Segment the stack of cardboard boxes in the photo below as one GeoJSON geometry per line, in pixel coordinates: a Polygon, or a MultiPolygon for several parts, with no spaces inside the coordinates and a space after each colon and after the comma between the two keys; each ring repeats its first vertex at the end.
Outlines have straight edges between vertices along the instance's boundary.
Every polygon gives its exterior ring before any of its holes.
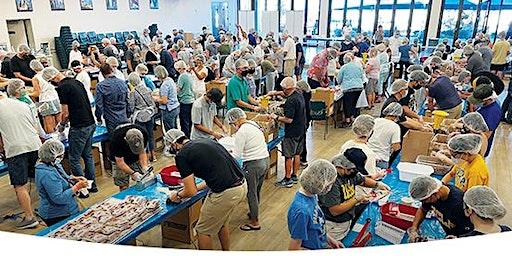
{"type": "Polygon", "coordinates": [[[200,212],[202,206],[202,202],[203,201],[199,200],[186,209],[184,209],[175,215],[170,217],[165,221],[161,223],[162,241],[162,247],[172,247],[173,241],[178,241],[184,243],[191,244],[197,239],[197,235],[195,230],[195,226],[199,218],[200,212]]]}

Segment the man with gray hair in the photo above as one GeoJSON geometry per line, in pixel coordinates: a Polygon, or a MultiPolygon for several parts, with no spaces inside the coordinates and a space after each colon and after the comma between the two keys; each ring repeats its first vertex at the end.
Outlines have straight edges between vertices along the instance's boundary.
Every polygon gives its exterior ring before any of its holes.
{"type": "Polygon", "coordinates": [[[227,86],[226,97],[226,105],[228,110],[237,107],[247,110],[256,111],[260,111],[259,102],[251,96],[248,84],[247,79],[246,79],[249,73],[249,66],[248,62],[244,59],[240,59],[235,62],[236,74],[230,79],[227,86]]]}
{"type": "MultiPolygon", "coordinates": [[[[113,57],[108,57],[105,62],[107,64],[111,66],[112,67],[113,75],[117,78],[124,81],[125,79],[125,77],[122,71],[120,70],[119,69],[119,61],[117,58],[113,57]]],[[[105,80],[105,76],[100,72],[99,76],[98,77],[98,83],[103,82],[101,81],[105,80]]]]}
{"type": "Polygon", "coordinates": [[[149,170],[149,165],[147,156],[145,149],[148,144],[148,137],[145,129],[138,125],[132,124],[124,124],[115,129],[112,136],[110,148],[110,160],[112,160],[114,184],[119,187],[120,191],[128,189],[130,177],[135,181],[140,180],[149,170]]]}
{"type": "Polygon", "coordinates": [[[294,75],[296,60],[297,56],[296,55],[296,49],[295,42],[291,36],[289,36],[288,32],[284,31],[282,36],[283,42],[284,40],[284,45],[282,49],[284,57],[283,71],[283,75],[286,77],[293,77],[294,75]]]}
{"type": "Polygon", "coordinates": [[[24,81],[26,86],[32,86],[32,79],[36,74],[36,72],[30,68],[30,63],[35,57],[31,53],[31,49],[26,44],[22,44],[18,46],[18,51],[16,55],[11,58],[10,62],[11,70],[16,78],[20,79],[24,81]]]}
{"type": "Polygon", "coordinates": [[[101,42],[103,47],[104,47],[103,52],[104,55],[108,57],[114,57],[117,59],[119,59],[119,51],[115,45],[113,45],[111,40],[107,38],[103,38],[101,42]]]}
{"type": "Polygon", "coordinates": [[[477,77],[479,73],[485,71],[484,66],[485,68],[485,65],[482,56],[478,51],[477,53],[472,45],[466,45],[463,49],[463,54],[467,61],[466,68],[469,72],[471,72],[473,78],[477,77]]]}
{"type": "Polygon", "coordinates": [[[29,181],[29,178],[34,178],[35,173],[34,168],[38,158],[38,150],[41,144],[37,129],[37,122],[27,104],[15,99],[9,98],[2,92],[0,92],[0,152],[6,157],[5,162],[6,163],[10,181],[15,190],[18,202],[22,209],[25,215],[21,222],[16,225],[18,229],[34,228],[39,224],[33,213],[30,196],[26,185],[29,181]]]}

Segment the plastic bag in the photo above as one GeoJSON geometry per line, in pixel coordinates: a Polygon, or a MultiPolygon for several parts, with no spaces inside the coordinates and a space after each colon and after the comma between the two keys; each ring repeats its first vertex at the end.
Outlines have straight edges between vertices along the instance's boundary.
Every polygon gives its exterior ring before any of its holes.
{"type": "Polygon", "coordinates": [[[369,106],[367,99],[366,93],[365,90],[363,90],[360,95],[358,99],[356,104],[356,108],[364,108],[369,106]]]}

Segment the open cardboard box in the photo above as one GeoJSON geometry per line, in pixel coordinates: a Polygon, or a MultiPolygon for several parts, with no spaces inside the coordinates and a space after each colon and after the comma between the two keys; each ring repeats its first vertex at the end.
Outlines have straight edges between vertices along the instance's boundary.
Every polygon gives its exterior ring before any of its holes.
{"type": "Polygon", "coordinates": [[[334,103],[334,90],[327,88],[318,88],[313,90],[312,89],[312,94],[311,101],[318,101],[325,102],[327,108],[331,107],[334,103]]]}
{"type": "Polygon", "coordinates": [[[217,80],[216,80],[206,83],[206,91],[208,91],[212,89],[212,88],[216,88],[220,90],[223,94],[224,95],[226,95],[226,89],[228,81],[226,78],[222,78],[217,80]]]}
{"type": "Polygon", "coordinates": [[[416,158],[420,155],[428,155],[430,143],[433,137],[434,137],[434,133],[429,132],[425,132],[413,130],[409,130],[404,136],[402,144],[401,157],[401,162],[415,162],[416,158]]]}
{"type": "Polygon", "coordinates": [[[423,155],[419,155],[416,160],[416,163],[431,166],[434,170],[434,174],[440,175],[444,175],[450,171],[451,170],[451,166],[444,163],[438,159],[439,158],[423,155]]]}

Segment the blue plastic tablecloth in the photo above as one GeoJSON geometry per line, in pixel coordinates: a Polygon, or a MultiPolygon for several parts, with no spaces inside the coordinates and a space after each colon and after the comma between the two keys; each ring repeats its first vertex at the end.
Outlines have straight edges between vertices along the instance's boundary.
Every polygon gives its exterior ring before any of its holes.
{"type": "MultiPolygon", "coordinates": [[[[356,223],[363,225],[368,217],[372,220],[369,226],[369,230],[372,235],[371,239],[366,246],[390,245],[393,244],[376,235],[375,230],[376,223],[381,220],[380,208],[377,203],[370,203],[366,208],[356,223]]],[[[392,173],[388,174],[382,181],[391,187],[392,193],[387,201],[390,202],[401,203],[402,197],[409,197],[408,190],[409,182],[406,182],[399,180],[399,170],[394,167],[392,173]]],[[[438,220],[434,218],[425,219],[421,225],[420,230],[421,235],[430,239],[428,240],[434,240],[443,239],[446,235],[441,225],[438,220]]],[[[347,236],[342,241],[345,247],[350,247],[359,233],[351,230],[347,236]]],[[[407,243],[408,239],[407,232],[402,239],[401,244],[407,243]]]]}
{"type": "MultiPolygon", "coordinates": [[[[112,196],[114,198],[123,199],[127,196],[133,195],[138,196],[142,196],[149,199],[159,199],[163,208],[160,212],[143,223],[118,242],[120,244],[126,244],[134,239],[142,233],[158,225],[167,219],[167,218],[176,214],[182,210],[187,208],[207,195],[208,190],[199,191],[195,196],[186,201],[179,204],[172,204],[166,205],[167,194],[158,192],[157,188],[167,186],[158,181],[157,183],[141,191],[136,190],[133,186],[119,193],[112,196]]],[[[85,211],[85,210],[78,214],[70,217],[37,233],[36,236],[44,236],[59,228],[85,211]]],[[[196,183],[200,183],[202,180],[196,177],[196,183]]]]}
{"type": "Polygon", "coordinates": [[[278,136],[276,137],[271,141],[267,143],[268,152],[269,151],[270,151],[277,147],[280,142],[284,139],[284,128],[280,128],[278,131],[278,136]]]}

